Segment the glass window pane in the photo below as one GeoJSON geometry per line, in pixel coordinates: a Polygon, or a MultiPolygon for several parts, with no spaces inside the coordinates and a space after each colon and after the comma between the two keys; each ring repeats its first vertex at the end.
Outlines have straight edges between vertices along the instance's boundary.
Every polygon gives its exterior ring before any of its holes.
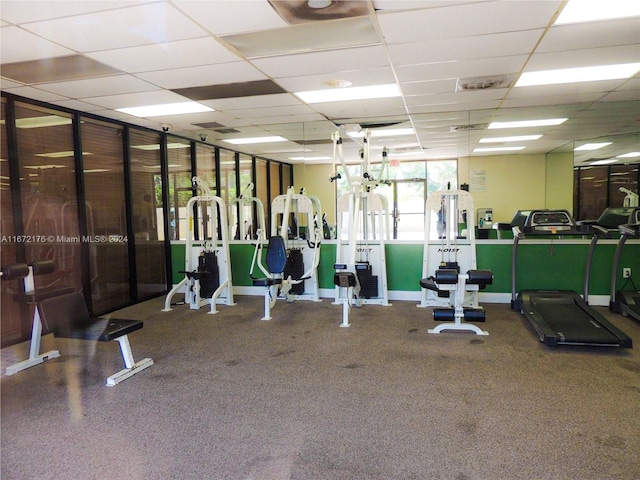
{"type": "Polygon", "coordinates": [[[170,225],[170,240],[186,240],[187,226],[187,218],[186,205],[189,199],[193,196],[192,181],[191,158],[191,148],[190,143],[185,140],[169,137],[167,153],[168,161],[168,174],[170,225]]]}
{"type": "Polygon", "coordinates": [[[580,169],[580,206],[579,219],[597,219],[607,206],[607,166],[599,167],[587,167],[580,169]]]}
{"type": "Polygon", "coordinates": [[[197,145],[196,150],[196,175],[206,182],[211,191],[215,193],[216,191],[216,182],[215,159],[215,147],[204,145],[197,145]]]}
{"type": "Polygon", "coordinates": [[[135,238],[136,270],[138,301],[161,293],[166,290],[166,263],[164,243],[164,217],[163,208],[160,146],[160,135],[131,130],[130,135],[131,180],[132,200],[132,222],[135,238]],[[158,148],[148,148],[149,145],[158,146],[158,148]]]}
{"type": "Polygon", "coordinates": [[[230,200],[236,198],[237,195],[236,188],[235,152],[230,151],[228,150],[220,149],[220,196],[226,204],[224,205],[229,205],[230,200]]]}
{"type": "Polygon", "coordinates": [[[94,314],[101,314],[127,304],[131,301],[129,278],[129,262],[127,228],[127,214],[125,199],[122,127],[97,122],[84,118],[81,125],[83,157],[83,170],[86,202],[85,207],[88,235],[95,240],[89,243],[92,310],[94,314]]]}
{"type": "Polygon", "coordinates": [[[17,137],[20,167],[20,184],[24,234],[39,241],[25,243],[26,261],[53,260],[57,270],[51,275],[36,277],[36,289],[54,283],[61,286],[70,286],[79,291],[82,287],[81,248],[76,187],[72,118],[63,113],[16,102],[16,115],[17,137]]]}
{"type": "MultiPolygon", "coordinates": [[[[1,266],[17,263],[17,242],[11,238],[15,236],[13,206],[10,189],[10,180],[5,109],[6,105],[5,98],[1,98],[0,147],[0,180],[1,224],[0,231],[3,237],[0,252],[1,266]]],[[[19,290],[19,280],[2,280],[0,283],[1,331],[2,347],[23,341],[28,337],[22,332],[23,317],[19,303],[13,300],[14,293],[19,290]]],[[[26,312],[24,316],[26,326],[26,312]]]]}

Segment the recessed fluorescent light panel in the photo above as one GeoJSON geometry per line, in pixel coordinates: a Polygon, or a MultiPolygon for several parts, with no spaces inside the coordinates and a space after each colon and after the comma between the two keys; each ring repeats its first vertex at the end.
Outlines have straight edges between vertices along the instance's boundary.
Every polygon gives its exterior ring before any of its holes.
{"type": "Polygon", "coordinates": [[[584,22],[597,21],[638,16],[640,16],[640,2],[632,0],[570,0],[566,5],[557,19],[555,25],[584,22]]]}
{"type": "Polygon", "coordinates": [[[599,160],[591,163],[589,164],[595,166],[600,165],[605,165],[609,164],[614,163],[618,160],[614,159],[605,159],[603,160],[599,160]]]}
{"type": "Polygon", "coordinates": [[[479,140],[479,143],[497,143],[510,142],[529,141],[536,140],[542,137],[542,135],[520,135],[522,136],[499,137],[483,138],[479,140]]]}
{"type": "Polygon", "coordinates": [[[227,139],[222,141],[236,145],[242,145],[264,143],[269,143],[282,142],[289,141],[285,138],[280,136],[267,136],[263,137],[240,138],[232,139],[227,139]]]}
{"type": "Polygon", "coordinates": [[[640,70],[640,63],[593,66],[532,72],[527,72],[523,73],[514,87],[534,86],[573,83],[630,78],[640,70]]]}
{"type": "Polygon", "coordinates": [[[612,142],[604,142],[600,143],[587,143],[575,148],[574,151],[590,151],[599,149],[612,144],[612,142]]]}
{"type": "Polygon", "coordinates": [[[215,110],[211,108],[196,102],[180,102],[178,103],[164,104],[125,108],[116,109],[117,111],[139,117],[148,118],[146,117],[164,116],[193,113],[210,112],[215,110]]]}
{"type": "Polygon", "coordinates": [[[531,120],[521,121],[499,122],[493,122],[489,124],[488,129],[513,128],[522,128],[544,126],[552,126],[559,125],[565,122],[568,118],[555,118],[553,119],[549,119],[531,120]]]}
{"type": "Polygon", "coordinates": [[[526,148],[525,146],[519,146],[515,147],[486,147],[476,148],[472,151],[476,153],[491,152],[499,152],[514,151],[518,151],[522,150],[526,148]]]}
{"type": "Polygon", "coordinates": [[[398,84],[386,84],[384,85],[379,85],[359,87],[349,87],[337,89],[330,89],[300,92],[294,94],[307,104],[341,101],[372,99],[398,97],[402,96],[398,84]]]}
{"type": "Polygon", "coordinates": [[[629,152],[629,153],[617,156],[617,158],[633,158],[640,157],[640,152],[629,152]]]}

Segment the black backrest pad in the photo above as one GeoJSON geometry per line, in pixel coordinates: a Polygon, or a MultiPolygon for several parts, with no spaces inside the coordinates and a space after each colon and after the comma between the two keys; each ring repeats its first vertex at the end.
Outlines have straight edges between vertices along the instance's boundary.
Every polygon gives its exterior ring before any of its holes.
{"type": "Polygon", "coordinates": [[[79,291],[45,299],[40,302],[38,306],[43,323],[49,331],[57,331],[63,333],[67,333],[75,328],[81,328],[91,321],[83,295],[79,291]]]}
{"type": "Polygon", "coordinates": [[[284,239],[280,236],[272,236],[269,240],[266,255],[266,263],[268,270],[272,273],[279,274],[283,273],[285,268],[287,259],[284,239]]]}

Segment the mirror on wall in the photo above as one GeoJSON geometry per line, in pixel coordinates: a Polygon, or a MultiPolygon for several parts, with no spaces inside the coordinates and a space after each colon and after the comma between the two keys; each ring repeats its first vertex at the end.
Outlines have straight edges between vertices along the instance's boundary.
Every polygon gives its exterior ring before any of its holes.
{"type": "Polygon", "coordinates": [[[619,207],[631,207],[638,206],[638,187],[640,180],[640,132],[633,134],[613,135],[573,141],[574,161],[574,215],[581,220],[597,219],[603,213],[606,208],[619,207]]]}

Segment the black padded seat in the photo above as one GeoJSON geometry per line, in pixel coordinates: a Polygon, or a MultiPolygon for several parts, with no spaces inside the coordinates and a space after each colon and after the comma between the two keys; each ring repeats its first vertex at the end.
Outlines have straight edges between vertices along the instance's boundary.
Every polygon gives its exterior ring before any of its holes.
{"type": "Polygon", "coordinates": [[[283,283],[283,279],[281,278],[272,278],[264,277],[266,278],[261,278],[253,279],[253,285],[256,286],[265,286],[265,287],[274,285],[278,285],[283,283]]]}
{"type": "Polygon", "coordinates": [[[43,323],[57,337],[108,342],[143,328],[143,322],[138,320],[111,319],[99,317],[90,317],[83,296],[78,291],[42,300],[38,306],[43,323]]]}
{"type": "Polygon", "coordinates": [[[39,288],[28,292],[20,293],[15,296],[15,300],[24,303],[37,303],[46,299],[71,293],[75,291],[73,287],[48,287],[46,288],[39,288]]]}

